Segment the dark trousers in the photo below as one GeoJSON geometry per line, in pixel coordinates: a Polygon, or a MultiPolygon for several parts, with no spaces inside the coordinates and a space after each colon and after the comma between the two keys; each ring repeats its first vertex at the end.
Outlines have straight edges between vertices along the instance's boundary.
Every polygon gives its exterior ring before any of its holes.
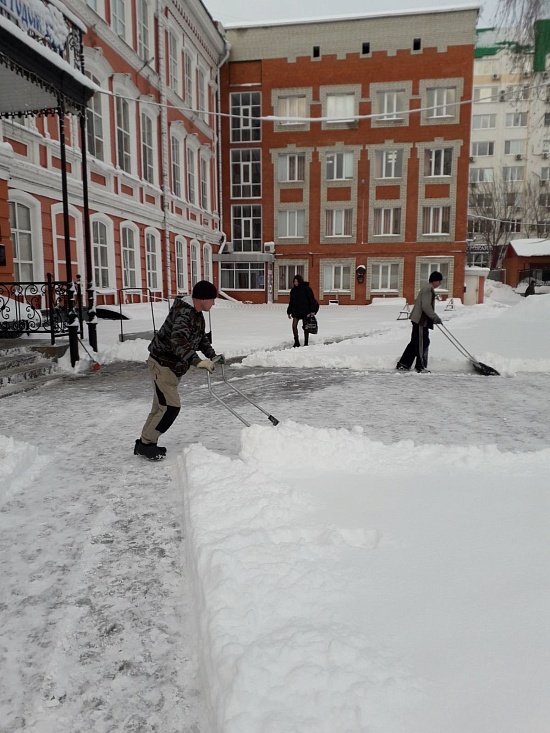
{"type": "Polygon", "coordinates": [[[413,322],[412,327],[411,339],[400,359],[399,363],[408,369],[412,367],[413,362],[416,358],[415,369],[419,371],[428,367],[428,352],[430,343],[429,332],[429,328],[420,326],[413,322]]]}

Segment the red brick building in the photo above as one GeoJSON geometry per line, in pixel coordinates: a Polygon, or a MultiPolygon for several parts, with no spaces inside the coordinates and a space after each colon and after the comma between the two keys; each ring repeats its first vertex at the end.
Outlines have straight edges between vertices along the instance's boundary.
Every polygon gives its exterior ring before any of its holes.
{"type": "Polygon", "coordinates": [[[404,12],[397,14],[229,28],[226,35],[231,47],[229,62],[221,69],[221,126],[222,214],[227,243],[213,260],[219,262],[219,287],[240,300],[286,302],[295,272],[310,282],[321,303],[335,298],[342,304],[366,304],[376,297],[405,297],[409,302],[434,268],[444,272],[443,296],[463,297],[466,240],[471,90],[477,7],[457,9],[404,12]]]}

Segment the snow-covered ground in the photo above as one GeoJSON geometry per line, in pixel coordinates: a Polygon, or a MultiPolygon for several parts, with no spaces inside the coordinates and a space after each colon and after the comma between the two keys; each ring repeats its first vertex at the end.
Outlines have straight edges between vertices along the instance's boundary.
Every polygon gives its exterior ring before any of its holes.
{"type": "MultiPolygon", "coordinates": [[[[486,305],[471,307],[437,305],[445,323],[476,358],[500,370],[502,377],[480,377],[437,328],[432,335],[429,375],[396,373],[393,367],[409,338],[410,322],[397,319],[402,303],[320,308],[319,333],[308,348],[291,349],[291,329],[283,306],[216,305],[211,315],[214,347],[231,358],[246,357],[225,368],[229,380],[280,420],[278,427],[217,379],[213,388],[252,424],[248,429],[209,397],[203,375],[194,370],[182,380],[182,415],[165,437],[168,461],[152,464],[131,455],[151,398],[144,366],[147,340],[118,341],[119,323],[99,321],[101,371],[92,373],[87,357],[73,371],[64,357],[65,379],[43,389],[2,400],[0,448],[0,730],[43,733],[133,731],[175,733],[545,733],[550,719],[549,674],[550,613],[548,528],[550,449],[548,437],[550,350],[550,294],[522,298],[507,287],[489,284],[486,305]]],[[[138,333],[149,329],[150,306],[130,306],[123,331],[138,333]]],[[[158,304],[157,326],[166,311],[158,304]]]]}

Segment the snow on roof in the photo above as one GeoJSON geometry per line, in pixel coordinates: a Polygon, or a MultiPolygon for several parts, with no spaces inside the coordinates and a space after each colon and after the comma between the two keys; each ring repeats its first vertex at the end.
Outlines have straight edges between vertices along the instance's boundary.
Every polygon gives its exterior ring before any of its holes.
{"type": "Polygon", "coordinates": [[[83,86],[87,87],[95,92],[101,89],[81,72],[70,64],[57,53],[37,41],[4,16],[0,14],[0,26],[27,45],[29,49],[38,54],[67,74],[71,76],[83,86]]]}
{"type": "Polygon", "coordinates": [[[513,248],[517,255],[521,257],[538,256],[550,256],[550,239],[538,239],[532,238],[530,239],[517,239],[510,242],[510,246],[513,248]]]}
{"type": "Polygon", "coordinates": [[[310,18],[281,20],[265,20],[243,23],[224,23],[223,27],[228,30],[234,29],[270,26],[277,26],[310,24],[367,19],[391,16],[403,16],[438,13],[444,13],[471,10],[480,10],[481,6],[481,2],[473,3],[451,5],[444,7],[415,8],[404,10],[392,10],[367,13],[310,18]]]}

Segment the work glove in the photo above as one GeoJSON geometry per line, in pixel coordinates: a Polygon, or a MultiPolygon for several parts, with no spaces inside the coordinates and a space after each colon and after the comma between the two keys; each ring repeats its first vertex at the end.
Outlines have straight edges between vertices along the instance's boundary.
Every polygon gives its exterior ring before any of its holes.
{"type": "Polygon", "coordinates": [[[442,322],[441,318],[439,316],[435,315],[433,319],[432,319],[434,324],[441,324],[442,322]]]}
{"type": "Polygon", "coordinates": [[[209,373],[213,373],[213,372],[215,368],[215,362],[209,359],[203,359],[205,360],[201,360],[196,364],[196,368],[200,369],[204,369],[208,371],[209,373]]]}
{"type": "Polygon", "coordinates": [[[224,355],[223,354],[219,354],[214,357],[213,358],[214,363],[217,364],[224,365],[226,364],[226,360],[224,355]]]}

